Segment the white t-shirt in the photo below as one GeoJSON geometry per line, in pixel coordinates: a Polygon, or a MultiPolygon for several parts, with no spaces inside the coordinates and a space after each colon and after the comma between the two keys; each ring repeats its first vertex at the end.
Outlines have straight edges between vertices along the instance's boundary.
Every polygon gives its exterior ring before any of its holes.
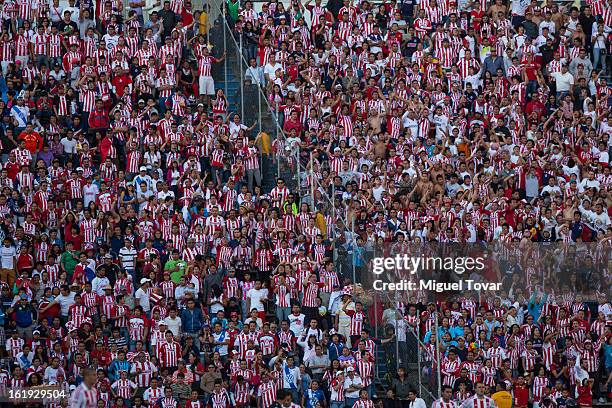
{"type": "Polygon", "coordinates": [[[362,381],[360,377],[356,374],[355,373],[352,379],[351,379],[347,373],[344,383],[345,397],[346,398],[358,398],[359,396],[359,390],[352,391],[348,391],[349,387],[352,385],[362,385],[362,381]]]}
{"type": "Polygon", "coordinates": [[[84,203],[84,207],[88,207],[91,202],[95,202],[98,194],[99,193],[99,189],[97,185],[92,183],[93,184],[87,184],[83,186],[84,203]]]}
{"type": "Polygon", "coordinates": [[[29,120],[30,113],[28,107],[24,106],[14,105],[11,109],[11,115],[17,122],[19,127],[25,128],[29,120]]]}
{"type": "Polygon", "coordinates": [[[143,290],[144,289],[140,288],[136,291],[135,296],[135,298],[139,300],[139,304],[143,309],[147,313],[150,309],[150,298],[148,292],[143,291],[143,290]]]}
{"type": "Polygon", "coordinates": [[[598,312],[603,312],[606,316],[606,318],[610,318],[608,317],[612,315],[612,306],[610,303],[606,303],[606,304],[598,306],[598,312]]]}
{"type": "Polygon", "coordinates": [[[79,22],[80,13],[80,9],[77,7],[73,7],[67,6],[69,7],[64,8],[62,12],[63,13],[67,12],[68,10],[71,14],[71,21],[72,21],[78,24],[79,22]]]}
{"type": "Polygon", "coordinates": [[[247,298],[250,299],[250,310],[255,309],[260,312],[265,310],[263,305],[262,299],[267,298],[268,294],[268,288],[263,288],[259,289],[251,288],[247,293],[247,298]]]}
{"type": "Polygon", "coordinates": [[[181,326],[182,322],[180,317],[176,316],[177,317],[173,319],[169,316],[164,319],[164,321],[168,327],[168,331],[169,329],[174,335],[174,336],[178,337],[180,336],[181,326]]]}
{"type": "Polygon", "coordinates": [[[106,46],[109,51],[117,45],[119,37],[120,36],[116,35],[105,34],[102,38],[103,41],[105,41],[106,46]]]}
{"type": "Polygon", "coordinates": [[[67,316],[69,311],[70,306],[75,303],[74,300],[76,293],[72,292],[71,292],[66,296],[65,296],[60,293],[55,299],[60,306],[61,310],[61,313],[63,316],[67,316]]]}
{"type": "Polygon", "coordinates": [[[545,193],[553,194],[551,193],[557,194],[561,194],[561,190],[559,186],[555,185],[554,186],[546,185],[542,190],[543,195],[545,193]]]}
{"type": "Polygon", "coordinates": [[[45,370],[44,375],[44,379],[45,383],[52,384],[57,384],[57,377],[58,373],[63,373],[63,369],[62,368],[58,366],[58,368],[53,368],[52,366],[48,366],[45,370]]]}
{"type": "Polygon", "coordinates": [[[305,316],[304,314],[294,315],[293,313],[288,316],[288,319],[290,323],[290,329],[294,334],[298,335],[302,333],[304,329],[304,324],[305,316]]]}
{"type": "Polygon", "coordinates": [[[553,78],[555,79],[557,92],[569,92],[570,88],[574,83],[574,77],[569,71],[564,74],[561,72],[556,72],[552,74],[553,78]]]}
{"type": "Polygon", "coordinates": [[[601,230],[605,230],[611,223],[610,219],[607,213],[603,212],[599,214],[592,212],[591,218],[593,223],[595,227],[600,229],[601,230]]]}
{"type": "MultiPolygon", "coordinates": [[[[216,342],[223,342],[227,340],[229,340],[229,334],[223,330],[219,333],[213,332],[213,337],[216,342]]],[[[223,345],[216,345],[213,350],[219,352],[220,356],[226,356],[228,353],[228,345],[227,344],[223,345]]]]}
{"type": "Polygon", "coordinates": [[[14,265],[16,253],[16,250],[14,246],[5,247],[3,244],[0,250],[1,264],[2,269],[14,269],[14,265]]]}
{"type": "Polygon", "coordinates": [[[530,2],[529,0],[513,0],[511,3],[511,9],[512,15],[523,16],[525,16],[525,12],[530,2]]]}
{"type": "Polygon", "coordinates": [[[601,189],[600,188],[600,183],[598,180],[594,179],[595,180],[590,180],[587,178],[586,178],[582,180],[580,184],[585,188],[594,188],[597,190],[601,189]]]}
{"type": "Polygon", "coordinates": [[[60,140],[60,144],[62,145],[64,149],[64,153],[68,154],[72,154],[76,152],[77,140],[73,138],[71,140],[65,137],[60,140]]]}
{"type": "Polygon", "coordinates": [[[299,367],[294,366],[290,368],[286,365],[284,365],[283,370],[284,375],[283,376],[283,388],[288,389],[297,388],[298,384],[298,381],[301,377],[299,367]]]}
{"type": "Polygon", "coordinates": [[[282,69],[282,65],[278,63],[276,63],[273,65],[269,63],[265,65],[264,70],[264,76],[266,73],[269,77],[270,81],[274,81],[276,78],[276,71],[279,69],[283,70],[282,69]]]}
{"type": "Polygon", "coordinates": [[[103,289],[106,285],[110,285],[110,281],[109,280],[106,276],[104,277],[98,277],[96,276],[92,281],[92,290],[100,296],[104,296],[104,289],[103,289]]]}

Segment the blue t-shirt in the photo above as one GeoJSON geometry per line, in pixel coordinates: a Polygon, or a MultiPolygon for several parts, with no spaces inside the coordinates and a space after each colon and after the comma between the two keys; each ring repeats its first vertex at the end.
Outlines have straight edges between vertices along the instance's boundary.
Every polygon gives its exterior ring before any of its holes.
{"type": "Polygon", "coordinates": [[[606,368],[609,370],[612,369],[612,345],[606,344],[604,347],[604,355],[606,368]]]}
{"type": "Polygon", "coordinates": [[[324,394],[322,390],[320,389],[314,390],[310,389],[306,392],[305,396],[306,408],[315,408],[318,402],[323,402],[324,400],[324,394]]]}

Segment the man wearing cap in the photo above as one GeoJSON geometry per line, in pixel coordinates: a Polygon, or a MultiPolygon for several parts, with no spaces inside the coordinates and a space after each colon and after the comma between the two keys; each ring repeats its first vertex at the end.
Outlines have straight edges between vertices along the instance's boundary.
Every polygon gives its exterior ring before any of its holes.
{"type": "Polygon", "coordinates": [[[147,173],[147,167],[142,165],[139,169],[139,174],[135,176],[133,181],[136,189],[136,192],[139,193],[141,192],[141,183],[145,183],[146,184],[146,188],[147,190],[151,190],[152,184],[152,179],[147,173]]]}
{"type": "Polygon", "coordinates": [[[15,134],[19,135],[23,131],[25,130],[30,121],[30,111],[29,107],[25,105],[23,97],[19,96],[16,103],[11,107],[10,112],[13,122],[15,126],[15,134]]]}
{"type": "Polygon", "coordinates": [[[352,407],[359,397],[359,393],[364,387],[360,376],[355,372],[355,368],[353,366],[349,366],[345,369],[346,375],[344,382],[344,386],[345,398],[346,407],[352,407]]]}
{"type": "Polygon", "coordinates": [[[97,273],[102,269],[106,270],[105,271],[104,276],[109,277],[113,277],[113,279],[117,279],[120,271],[120,267],[117,264],[113,263],[113,256],[108,253],[103,256],[103,262],[97,266],[97,273]]]}
{"type": "Polygon", "coordinates": [[[35,319],[35,311],[30,303],[27,294],[21,294],[17,303],[13,306],[11,315],[13,320],[15,321],[17,333],[18,333],[20,338],[24,338],[28,341],[31,341],[33,326],[35,319]]]}
{"type": "Polygon", "coordinates": [[[150,297],[148,289],[149,289],[151,280],[147,278],[142,278],[140,281],[140,285],[139,289],[135,293],[135,306],[141,306],[143,310],[147,315],[147,317],[150,317],[150,297]]]}
{"type": "Polygon", "coordinates": [[[355,304],[352,298],[352,287],[348,286],[343,289],[342,298],[342,303],[336,315],[336,323],[338,331],[338,334],[342,335],[345,339],[347,347],[351,348],[350,332],[352,317],[355,312],[355,304]]]}

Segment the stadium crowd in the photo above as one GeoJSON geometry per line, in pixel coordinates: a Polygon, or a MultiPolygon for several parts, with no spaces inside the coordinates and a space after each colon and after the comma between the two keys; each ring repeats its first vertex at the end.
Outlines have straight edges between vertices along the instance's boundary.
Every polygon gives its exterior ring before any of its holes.
{"type": "Polygon", "coordinates": [[[55,385],[65,392],[65,398],[20,404],[56,408],[187,407],[425,408],[429,393],[437,396],[433,408],[587,407],[607,401],[612,387],[612,360],[609,249],[612,236],[609,153],[612,145],[611,104],[612,1],[463,0],[343,1],[240,2],[210,3],[197,10],[193,0],[149,1],[76,1],[0,0],[0,152],[0,341],[2,390],[55,385]],[[487,279],[504,281],[503,292],[463,294],[447,299],[421,292],[403,302],[374,293],[365,284],[370,254],[420,243],[515,245],[499,265],[491,266],[487,279]],[[226,26],[250,65],[242,72],[246,87],[258,87],[266,96],[265,105],[282,131],[270,136],[231,111],[219,66],[235,67],[219,39],[226,26]],[[294,189],[280,176],[268,190],[262,162],[288,163],[296,150],[299,162],[311,170],[294,189]],[[562,264],[526,258],[532,245],[561,245],[568,257],[562,264]]]}

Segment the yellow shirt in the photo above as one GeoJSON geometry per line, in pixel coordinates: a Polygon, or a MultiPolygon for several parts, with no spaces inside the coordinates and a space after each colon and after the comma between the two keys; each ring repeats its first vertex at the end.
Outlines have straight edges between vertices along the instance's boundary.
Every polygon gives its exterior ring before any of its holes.
{"type": "Polygon", "coordinates": [[[209,27],[208,26],[208,16],[206,12],[202,11],[199,18],[199,34],[205,35],[208,31],[209,27]]]}
{"type": "Polygon", "coordinates": [[[320,231],[323,236],[324,239],[326,239],[327,232],[327,228],[325,218],[321,213],[317,212],[315,220],[315,224],[320,231]]]}
{"type": "Polygon", "coordinates": [[[500,391],[493,394],[492,398],[495,402],[498,408],[511,408],[513,403],[513,398],[511,394],[507,391],[503,390],[505,391],[500,391]]]}

